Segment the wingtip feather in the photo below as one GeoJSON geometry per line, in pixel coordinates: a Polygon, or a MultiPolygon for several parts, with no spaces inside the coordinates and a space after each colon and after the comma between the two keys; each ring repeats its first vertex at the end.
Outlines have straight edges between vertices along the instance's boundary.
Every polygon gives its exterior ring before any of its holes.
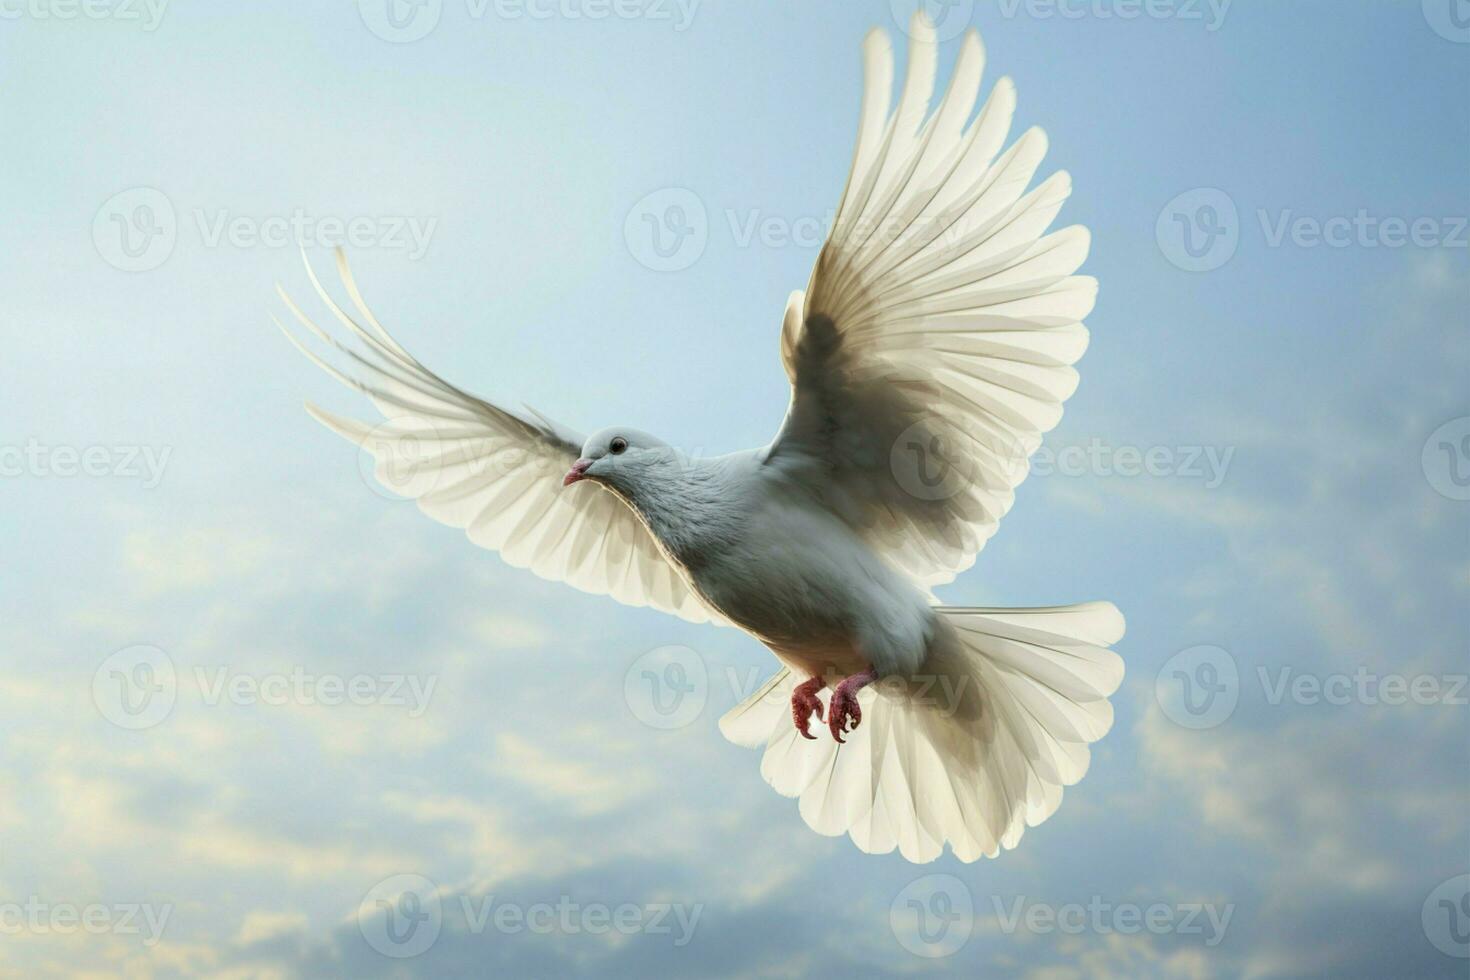
{"type": "Polygon", "coordinates": [[[357,420],[337,415],[322,408],[309,400],[304,400],[303,406],[308,414],[318,422],[336,434],[362,448],[372,428],[357,420]]]}
{"type": "Polygon", "coordinates": [[[909,26],[909,35],[917,44],[932,45],[937,43],[935,26],[927,11],[925,4],[919,4],[910,19],[909,26]]]}

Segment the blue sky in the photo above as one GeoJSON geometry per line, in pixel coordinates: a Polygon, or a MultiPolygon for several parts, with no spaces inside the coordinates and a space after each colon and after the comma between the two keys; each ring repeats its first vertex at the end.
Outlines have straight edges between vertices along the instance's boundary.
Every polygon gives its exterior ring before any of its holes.
{"type": "Polygon", "coordinates": [[[365,417],[369,407],[303,362],[270,326],[275,281],[305,298],[297,231],[324,272],[333,235],[355,226],[354,271],[377,312],[422,361],[478,394],[532,404],[584,431],[628,422],[694,451],[726,451],[768,441],[787,406],[776,338],[786,293],[803,285],[850,160],[860,89],[858,45],[870,26],[899,34],[911,4],[568,0],[427,3],[396,37],[377,2],[225,4],[0,2],[0,132],[4,132],[0,523],[9,552],[0,631],[0,974],[19,976],[800,976],[812,974],[1069,977],[1464,977],[1470,916],[1470,690],[1470,501],[1470,263],[1467,258],[1470,50],[1464,2],[988,0],[950,4],[940,31],[976,25],[987,43],[986,86],[1009,74],[1020,92],[1015,134],[1040,123],[1076,187],[1061,220],[1090,226],[1100,294],[1080,387],[995,539],[942,598],[953,604],[1044,605],[1107,597],[1129,616],[1116,724],[1055,816],[996,861],[915,866],[813,834],[759,776],[757,755],[723,741],[714,722],[772,662],[754,640],[579,593],[513,569],[372,487],[353,451],[301,412],[304,398],[365,417]],[[691,706],[672,728],[640,692],[643,670],[671,656],[695,668],[691,706]],[[678,199],[696,237],[665,272],[638,230],[678,199]],[[423,950],[386,940],[376,901],[421,897],[423,950]],[[154,700],[110,701],[117,679],[145,684],[154,700]]]}

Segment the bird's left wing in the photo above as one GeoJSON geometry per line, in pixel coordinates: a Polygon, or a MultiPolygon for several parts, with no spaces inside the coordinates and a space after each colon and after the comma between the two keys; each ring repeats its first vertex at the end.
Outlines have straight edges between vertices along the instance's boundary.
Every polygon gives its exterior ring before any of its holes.
{"type": "Polygon", "coordinates": [[[864,44],[865,86],[857,144],[846,189],[805,293],[792,294],[783,324],[782,355],[792,386],[792,402],[782,429],[764,459],[818,496],[895,566],[925,587],[947,582],[971,563],[1008,508],[1044,433],[1055,425],[1078,380],[1073,365],[1087,346],[1088,332],[1081,322],[1093,305],[1096,281],[1073,274],[1086,255],[1090,237],[1081,226],[1045,233],[1071,189],[1067,174],[1058,173],[1026,192],[1046,150],[1046,136],[1034,128],[1001,153],[1015,104],[1014,87],[1002,78],[974,117],[985,53],[974,31],[965,36],[947,92],[931,113],[938,52],[933,26],[921,10],[911,23],[907,76],[895,111],[888,112],[894,68],[888,36],[874,30],[864,44]]]}
{"type": "Polygon", "coordinates": [[[622,501],[590,480],[562,487],[562,479],[579,454],[584,437],[533,410],[516,413],[460,390],[423,366],[390,336],[365,305],[340,248],[336,254],[338,269],[350,299],[370,330],[359,324],[331,298],[307,263],[308,276],[323,302],[359,343],[347,345],[315,324],[282,289],[277,289],[296,320],[350,363],[346,373],[321,358],[277,320],[283,331],[302,353],[342,383],[369,396],[386,420],[374,426],[338,416],[308,404],[311,415],[376,458],[375,477],[394,493],[415,499],[421,511],[444,524],[464,529],[472,542],[499,553],[509,564],[633,606],[649,606],[693,622],[722,622],[697,596],[659,548],[650,531],[622,501]]]}

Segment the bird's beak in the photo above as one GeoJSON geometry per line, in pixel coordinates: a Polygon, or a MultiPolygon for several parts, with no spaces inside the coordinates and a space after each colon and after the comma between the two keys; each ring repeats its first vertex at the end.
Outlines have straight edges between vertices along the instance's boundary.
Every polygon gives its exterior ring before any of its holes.
{"type": "Polygon", "coordinates": [[[585,479],[585,474],[588,468],[593,464],[593,460],[586,458],[581,458],[576,461],[565,476],[563,482],[563,486],[567,486],[585,479]]]}

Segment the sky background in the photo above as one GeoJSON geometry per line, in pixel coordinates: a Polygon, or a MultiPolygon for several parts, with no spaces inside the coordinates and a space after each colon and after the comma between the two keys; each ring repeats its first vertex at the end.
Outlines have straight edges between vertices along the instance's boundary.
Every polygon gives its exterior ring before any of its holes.
{"type": "Polygon", "coordinates": [[[511,568],[373,486],[354,450],[304,415],[305,398],[366,418],[370,407],[304,362],[270,325],[275,281],[308,299],[292,216],[325,274],[336,228],[358,220],[349,253],[369,302],[420,360],[480,395],[534,405],[582,431],[627,422],[692,451],[722,452],[767,442],[787,407],[776,337],[787,292],[803,286],[847,172],[860,94],[859,43],[870,26],[901,36],[911,2],[427,1],[389,22],[383,0],[230,4],[0,0],[0,330],[0,529],[6,552],[0,610],[0,976],[263,977],[600,976],[1465,977],[1470,970],[1470,490],[1470,185],[1470,6],[1462,2],[983,0],[934,7],[945,36],[973,23],[987,42],[986,87],[1010,74],[1020,91],[1014,134],[1040,123],[1076,188],[1060,220],[1090,226],[1100,292],[1080,387],[995,539],[941,599],[952,604],[1050,605],[1106,597],[1129,617],[1115,725],[1056,815],[995,861],[917,866],[814,834],[759,775],[759,754],[725,743],[715,722],[773,663],[755,640],[582,594],[511,568]],[[652,685],[673,657],[693,685],[675,718],[652,685]],[[646,219],[691,233],[654,242],[646,219]]]}

